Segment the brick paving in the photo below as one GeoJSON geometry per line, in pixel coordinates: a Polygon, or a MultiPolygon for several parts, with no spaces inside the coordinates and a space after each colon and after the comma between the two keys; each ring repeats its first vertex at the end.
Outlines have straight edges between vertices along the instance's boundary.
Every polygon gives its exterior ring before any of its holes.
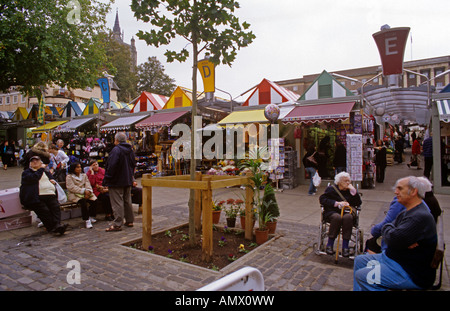
{"type": "MultiPolygon", "coordinates": [[[[72,228],[62,237],[47,234],[34,223],[32,227],[14,230],[0,233],[0,291],[134,291],[148,290],[165,291],[188,291],[195,290],[245,266],[251,266],[260,270],[264,277],[266,290],[273,291],[352,291],[353,260],[341,258],[338,264],[334,264],[334,257],[324,255],[318,256],[313,251],[313,245],[317,239],[319,219],[318,197],[307,196],[307,185],[277,193],[277,199],[282,213],[277,228],[277,235],[268,242],[219,271],[199,267],[122,246],[124,242],[140,238],[142,230],[142,217],[136,214],[135,228],[125,228],[122,232],[105,233],[108,223],[101,220],[103,215],[99,215],[99,221],[94,225],[94,229],[84,229],[81,218],[67,220],[72,228]],[[70,260],[76,260],[81,264],[81,284],[68,284],[67,277],[72,267],[67,265],[70,260]]],[[[153,205],[153,232],[168,229],[187,222],[188,215],[187,202],[188,191],[159,188],[154,192],[153,205]]],[[[391,188],[395,179],[400,175],[417,173],[411,170],[406,172],[406,165],[387,167],[391,182],[380,185],[375,189],[360,190],[363,195],[363,213],[359,221],[367,239],[371,224],[381,220],[393,195],[391,188]]],[[[5,188],[19,186],[21,168],[12,168],[5,172],[1,172],[0,183],[5,188]]],[[[220,190],[214,193],[214,198],[226,198],[240,193],[238,188],[220,190]]],[[[448,196],[438,194],[437,198],[447,215],[450,208],[448,196]]],[[[449,290],[449,285],[447,264],[445,267],[442,290],[449,290]]],[[[325,184],[318,191],[323,191],[325,184]]],[[[444,216],[445,223],[449,216],[444,216]]],[[[221,222],[225,222],[223,214],[221,222]]],[[[445,234],[448,238],[448,229],[445,234]]]]}

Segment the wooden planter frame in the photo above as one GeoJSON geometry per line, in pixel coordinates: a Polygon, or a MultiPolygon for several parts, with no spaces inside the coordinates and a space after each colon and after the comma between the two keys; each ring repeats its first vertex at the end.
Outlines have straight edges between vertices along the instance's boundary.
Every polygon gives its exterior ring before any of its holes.
{"type": "Polygon", "coordinates": [[[203,175],[199,172],[196,172],[194,181],[190,181],[190,175],[181,175],[152,178],[152,174],[144,174],[141,180],[141,184],[143,188],[143,220],[142,245],[143,249],[147,249],[151,244],[152,236],[152,187],[163,187],[193,189],[195,190],[194,207],[195,229],[198,230],[202,229],[202,256],[203,260],[209,261],[213,252],[213,239],[212,208],[212,190],[233,186],[246,185],[245,198],[246,221],[245,230],[245,239],[251,240],[253,238],[252,221],[252,212],[253,190],[250,186],[250,180],[248,176],[209,175],[203,175]]]}

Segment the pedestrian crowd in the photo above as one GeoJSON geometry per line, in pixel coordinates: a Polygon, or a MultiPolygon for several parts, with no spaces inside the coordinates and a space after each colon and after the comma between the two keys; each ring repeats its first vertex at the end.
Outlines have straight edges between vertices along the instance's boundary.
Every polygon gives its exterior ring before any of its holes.
{"type": "Polygon", "coordinates": [[[99,166],[97,160],[91,160],[88,167],[83,168],[80,162],[69,162],[70,160],[63,150],[64,141],[59,140],[54,144],[47,144],[41,141],[37,143],[22,157],[21,164],[25,167],[21,177],[20,200],[25,209],[34,211],[48,232],[63,235],[67,228],[67,224],[61,224],[61,215],[60,202],[68,201],[77,204],[81,209],[82,218],[85,223],[86,228],[91,229],[96,221],[97,206],[99,201],[105,211],[105,219],[112,222],[111,226],[106,229],[107,232],[122,230],[123,225],[133,228],[134,216],[132,209],[132,202],[142,205],[142,189],[137,187],[134,178],[134,173],[136,165],[135,155],[130,144],[127,143],[126,133],[120,132],[115,135],[114,147],[110,153],[104,169],[99,166]],[[63,191],[61,185],[65,186],[67,193],[58,193],[63,191]],[[63,200],[59,201],[62,194],[63,200]]]}

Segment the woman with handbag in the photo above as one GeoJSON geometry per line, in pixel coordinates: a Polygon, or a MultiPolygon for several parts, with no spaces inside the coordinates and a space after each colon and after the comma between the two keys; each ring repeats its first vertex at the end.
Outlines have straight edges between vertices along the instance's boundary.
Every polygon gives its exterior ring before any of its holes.
{"type": "Polygon", "coordinates": [[[66,230],[67,226],[60,223],[61,217],[60,205],[57,199],[56,190],[55,186],[56,182],[51,174],[46,171],[46,165],[44,164],[39,156],[34,155],[29,160],[29,167],[25,169],[22,173],[20,191],[19,195],[21,204],[23,205],[25,209],[34,211],[49,233],[58,233],[62,236],[66,230]]]}
{"type": "Polygon", "coordinates": [[[317,189],[315,185],[314,186],[313,178],[317,171],[318,165],[317,159],[318,155],[316,151],[314,146],[310,146],[307,152],[303,158],[302,161],[304,165],[305,169],[308,173],[310,178],[310,186],[308,191],[308,195],[315,195],[317,191],[317,189]]]}
{"type": "Polygon", "coordinates": [[[96,210],[97,198],[93,192],[92,187],[86,174],[82,173],[82,168],[80,163],[72,163],[69,168],[69,173],[66,178],[66,187],[68,191],[68,201],[76,202],[80,205],[82,214],[82,218],[85,222],[88,229],[93,228],[92,223],[95,223],[96,210]]]}
{"type": "Polygon", "coordinates": [[[335,240],[339,233],[342,226],[343,243],[342,244],[342,257],[349,257],[350,253],[349,248],[349,243],[351,236],[355,217],[352,212],[352,207],[360,206],[362,203],[360,196],[351,183],[350,175],[346,172],[341,172],[335,176],[335,184],[327,187],[324,193],[319,198],[319,203],[324,207],[323,217],[330,225],[328,235],[328,242],[326,248],[326,253],[330,255],[334,254],[333,248],[335,240]],[[344,213],[341,218],[341,209],[344,208],[344,213]]]}

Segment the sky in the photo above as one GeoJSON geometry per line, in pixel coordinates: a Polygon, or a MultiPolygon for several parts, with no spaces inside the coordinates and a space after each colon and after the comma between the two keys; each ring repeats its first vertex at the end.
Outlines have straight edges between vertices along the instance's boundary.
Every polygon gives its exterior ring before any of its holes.
{"type": "MultiPolygon", "coordinates": [[[[421,0],[241,0],[239,9],[234,12],[241,22],[247,21],[256,38],[250,46],[240,49],[232,66],[220,65],[216,67],[216,87],[231,94],[232,98],[242,102],[251,94],[240,95],[261,82],[265,78],[272,81],[286,80],[300,78],[305,75],[319,73],[324,70],[335,71],[382,64],[372,34],[378,32],[381,26],[387,24],[393,27],[411,27],[410,34],[404,56],[405,61],[450,55],[450,43],[448,29],[450,29],[450,0],[431,0],[426,2],[421,0]]],[[[192,88],[192,58],[183,63],[176,62],[167,63],[164,54],[167,49],[180,50],[185,47],[192,53],[192,49],[184,39],[177,39],[167,46],[154,47],[137,38],[136,33],[140,30],[151,30],[151,24],[138,21],[131,10],[129,0],[116,0],[106,18],[108,28],[113,29],[116,12],[118,8],[120,25],[124,33],[124,41],[130,43],[132,35],[136,40],[138,65],[147,61],[148,57],[155,56],[163,65],[167,74],[176,81],[177,85],[192,88]]],[[[228,94],[216,90],[216,96],[230,98],[228,94]]],[[[203,85],[198,74],[198,90],[203,92],[203,85]]]]}

